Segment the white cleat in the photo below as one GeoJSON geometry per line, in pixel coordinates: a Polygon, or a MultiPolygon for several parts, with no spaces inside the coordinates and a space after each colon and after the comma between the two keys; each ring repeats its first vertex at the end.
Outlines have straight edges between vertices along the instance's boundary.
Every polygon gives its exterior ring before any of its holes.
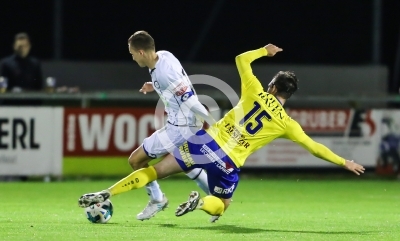
{"type": "Polygon", "coordinates": [[[149,201],[147,205],[142,212],[137,215],[137,219],[142,221],[147,220],[148,220],[153,217],[159,212],[164,210],[164,209],[168,207],[169,200],[165,197],[165,194],[163,194],[163,200],[160,202],[149,201]]]}
{"type": "Polygon", "coordinates": [[[200,198],[200,194],[196,191],[192,191],[189,196],[189,200],[179,205],[175,212],[175,214],[177,217],[182,216],[187,213],[192,211],[196,209],[197,205],[199,204],[200,198]]]}
{"type": "Polygon", "coordinates": [[[78,203],[79,207],[85,208],[97,203],[101,203],[108,199],[111,195],[109,191],[107,190],[103,190],[103,191],[95,193],[91,193],[82,195],[78,200],[78,203]]]}
{"type": "Polygon", "coordinates": [[[211,216],[210,221],[211,223],[215,223],[220,217],[221,216],[211,216]]]}

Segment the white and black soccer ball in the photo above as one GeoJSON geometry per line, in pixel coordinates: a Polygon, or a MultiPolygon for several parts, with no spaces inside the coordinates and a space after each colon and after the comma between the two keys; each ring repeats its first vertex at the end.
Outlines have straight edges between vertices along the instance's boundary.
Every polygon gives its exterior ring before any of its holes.
{"type": "Polygon", "coordinates": [[[110,200],[106,200],[106,201],[89,206],[90,207],[85,208],[85,214],[88,220],[93,223],[107,223],[111,218],[113,214],[113,206],[110,200]]]}

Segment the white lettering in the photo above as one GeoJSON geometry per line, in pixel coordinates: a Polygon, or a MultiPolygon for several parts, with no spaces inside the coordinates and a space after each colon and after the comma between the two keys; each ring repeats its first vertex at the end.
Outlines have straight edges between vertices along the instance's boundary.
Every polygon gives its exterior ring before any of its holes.
{"type": "Polygon", "coordinates": [[[201,149],[201,152],[209,158],[212,162],[216,162],[225,168],[226,165],[225,164],[207,145],[203,145],[201,149]]]}
{"type": "Polygon", "coordinates": [[[346,124],[347,119],[347,115],[346,112],[342,111],[339,111],[337,114],[337,122],[336,124],[341,127],[345,128],[347,123],[346,124]]]}
{"type": "Polygon", "coordinates": [[[318,129],[344,129],[346,128],[349,117],[347,112],[342,110],[311,110],[313,111],[307,110],[290,110],[288,112],[291,117],[299,122],[299,123],[303,128],[318,129]]]}
{"type": "Polygon", "coordinates": [[[114,141],[115,147],[120,150],[123,151],[127,151],[132,150],[135,144],[136,128],[136,120],[132,115],[126,114],[125,114],[118,116],[118,117],[115,122],[114,141]]]}
{"type": "Polygon", "coordinates": [[[101,115],[99,114],[94,115],[93,114],[89,125],[89,118],[87,114],[80,114],[78,120],[79,118],[79,126],[82,143],[82,148],[87,151],[93,150],[95,147],[95,143],[98,150],[107,150],[109,143],[112,127],[114,116],[110,114],[105,115],[103,126],[102,124],[101,115]]]}
{"type": "Polygon", "coordinates": [[[76,116],[72,114],[68,116],[67,133],[67,150],[70,151],[74,151],[75,149],[75,141],[76,137],[75,136],[76,116]]]}
{"type": "Polygon", "coordinates": [[[222,187],[215,186],[214,189],[214,193],[221,194],[228,194],[233,192],[235,188],[235,184],[232,185],[232,186],[226,189],[220,188],[222,187]]]}
{"type": "Polygon", "coordinates": [[[214,188],[214,192],[220,194],[222,193],[223,189],[221,187],[215,186],[214,188]]]}
{"type": "Polygon", "coordinates": [[[230,174],[233,170],[232,168],[228,169],[227,170],[225,162],[220,159],[208,146],[205,145],[204,144],[200,150],[202,153],[222,171],[227,174],[230,174]]]}

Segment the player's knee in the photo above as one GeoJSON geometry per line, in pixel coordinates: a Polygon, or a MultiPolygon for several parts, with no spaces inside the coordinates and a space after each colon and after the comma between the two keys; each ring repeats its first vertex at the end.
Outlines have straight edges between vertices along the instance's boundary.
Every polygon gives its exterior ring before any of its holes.
{"type": "Polygon", "coordinates": [[[131,156],[128,158],[128,162],[129,164],[132,168],[132,169],[136,170],[135,166],[135,162],[133,158],[131,156]]]}
{"type": "Polygon", "coordinates": [[[141,160],[141,159],[136,157],[135,155],[131,155],[128,160],[128,162],[130,165],[134,170],[138,170],[138,169],[146,167],[147,163],[146,160],[141,160]]]}
{"type": "Polygon", "coordinates": [[[204,211],[209,214],[213,216],[220,216],[224,213],[225,207],[225,205],[223,201],[219,198],[211,195],[205,196],[207,197],[202,198],[203,202],[201,208],[204,211]]]}

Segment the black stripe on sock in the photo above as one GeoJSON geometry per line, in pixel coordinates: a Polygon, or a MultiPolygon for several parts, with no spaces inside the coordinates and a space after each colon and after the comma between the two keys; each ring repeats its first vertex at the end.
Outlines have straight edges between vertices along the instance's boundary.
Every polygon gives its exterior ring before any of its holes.
{"type": "Polygon", "coordinates": [[[192,179],[192,180],[196,180],[202,172],[203,170],[202,168],[201,171],[193,178],[192,179]]]}

